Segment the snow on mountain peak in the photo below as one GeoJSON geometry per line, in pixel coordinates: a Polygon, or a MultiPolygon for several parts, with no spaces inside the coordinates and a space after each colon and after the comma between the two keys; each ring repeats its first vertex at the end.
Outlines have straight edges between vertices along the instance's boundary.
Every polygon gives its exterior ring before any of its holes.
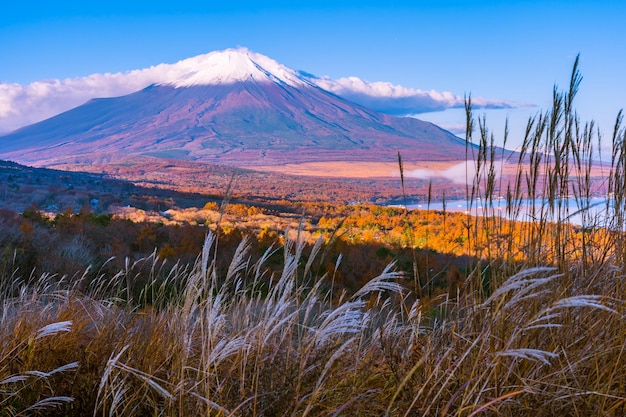
{"type": "Polygon", "coordinates": [[[185,87],[201,85],[229,84],[248,81],[285,83],[292,86],[301,86],[308,83],[298,76],[296,72],[266,56],[251,51],[246,48],[238,48],[214,52],[189,58],[170,65],[171,75],[170,81],[162,84],[172,85],[176,87],[185,87]]]}

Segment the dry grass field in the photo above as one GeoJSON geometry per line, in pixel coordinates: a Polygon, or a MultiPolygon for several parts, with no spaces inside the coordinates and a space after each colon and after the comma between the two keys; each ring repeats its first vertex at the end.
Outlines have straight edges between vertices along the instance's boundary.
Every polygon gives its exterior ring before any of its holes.
{"type": "MultiPolygon", "coordinates": [[[[267,172],[276,172],[284,174],[317,177],[344,178],[400,178],[400,172],[397,162],[366,162],[344,161],[335,161],[333,162],[314,162],[298,164],[291,164],[267,166],[258,166],[250,167],[250,169],[267,172]]],[[[405,162],[405,169],[408,171],[421,170],[427,170],[435,172],[444,171],[455,165],[464,164],[466,161],[436,161],[434,162],[405,162]]]]}

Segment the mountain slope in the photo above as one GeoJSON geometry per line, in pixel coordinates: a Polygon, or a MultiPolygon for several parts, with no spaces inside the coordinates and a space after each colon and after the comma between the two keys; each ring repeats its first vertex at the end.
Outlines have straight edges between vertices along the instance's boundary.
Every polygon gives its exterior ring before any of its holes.
{"type": "Polygon", "coordinates": [[[0,157],[34,165],[117,161],[132,156],[145,156],[247,166],[320,161],[373,161],[394,160],[399,150],[405,158],[415,160],[457,160],[465,158],[465,142],[454,135],[432,124],[415,119],[389,116],[366,109],[315,86],[295,72],[264,56],[245,50],[228,50],[181,61],[185,65],[168,84],[155,85],[123,97],[92,100],[74,109],[0,138],[0,157]]]}

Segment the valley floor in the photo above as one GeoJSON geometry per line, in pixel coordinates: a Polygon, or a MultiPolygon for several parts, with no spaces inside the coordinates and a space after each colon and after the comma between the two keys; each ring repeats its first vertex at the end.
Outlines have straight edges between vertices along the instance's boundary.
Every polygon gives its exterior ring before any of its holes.
{"type": "MultiPolygon", "coordinates": [[[[332,162],[315,162],[266,166],[251,166],[247,168],[265,172],[276,172],[289,175],[309,176],[314,177],[347,178],[393,178],[400,179],[400,174],[399,167],[397,162],[369,162],[347,161],[336,161],[332,162]]],[[[408,162],[403,165],[407,176],[412,176],[413,172],[421,173],[432,172],[433,174],[439,172],[444,171],[460,164],[465,164],[465,161],[454,161],[450,162],[420,162],[414,163],[408,162]]]]}

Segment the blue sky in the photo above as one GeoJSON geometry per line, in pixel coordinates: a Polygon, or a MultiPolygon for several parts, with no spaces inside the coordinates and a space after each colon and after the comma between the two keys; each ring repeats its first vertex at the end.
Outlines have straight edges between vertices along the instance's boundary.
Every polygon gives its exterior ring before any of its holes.
{"type": "MultiPolygon", "coordinates": [[[[0,83],[27,85],[35,81],[81,77],[96,73],[123,72],[176,61],[212,51],[241,46],[268,56],[289,67],[333,79],[352,76],[372,82],[383,81],[409,88],[502,100],[515,104],[518,109],[480,110],[498,136],[507,115],[512,119],[514,141],[518,139],[528,116],[549,106],[553,84],[566,87],[575,56],[580,52],[583,81],[576,106],[584,119],[594,118],[609,137],[616,114],[626,101],[626,55],[623,50],[626,40],[623,24],[626,18],[626,1],[488,1],[340,2],[330,1],[304,2],[213,2],[135,1],[101,1],[25,2],[0,6],[0,83]]],[[[453,109],[440,112],[423,113],[417,116],[452,128],[464,122],[463,111],[453,109]]]]}

